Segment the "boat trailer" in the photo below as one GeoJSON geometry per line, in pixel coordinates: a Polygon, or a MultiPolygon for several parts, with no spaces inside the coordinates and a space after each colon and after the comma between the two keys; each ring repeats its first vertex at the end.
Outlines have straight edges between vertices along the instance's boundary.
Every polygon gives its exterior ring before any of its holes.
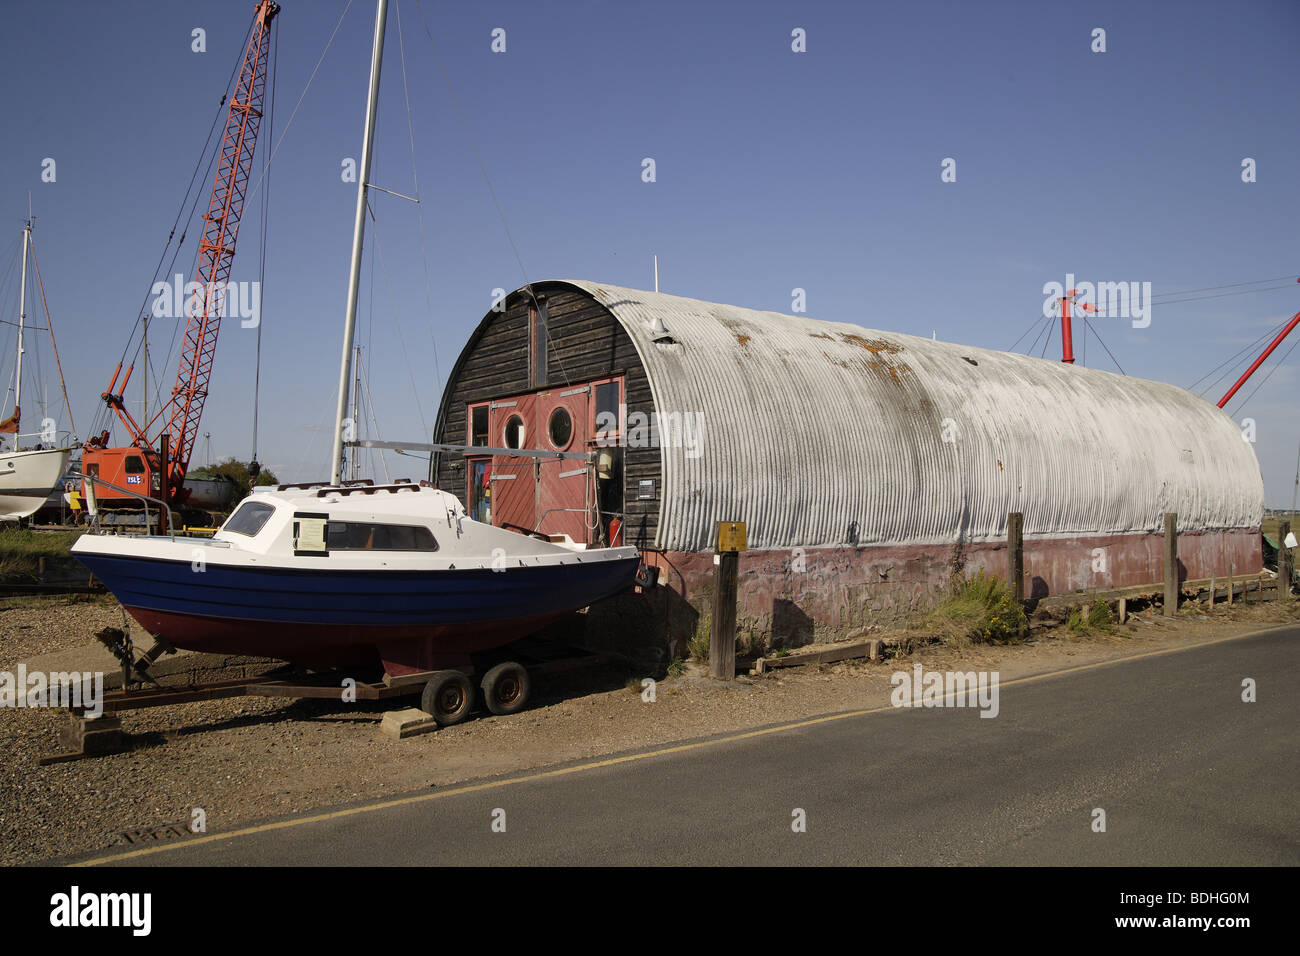
{"type": "Polygon", "coordinates": [[[532,678],[603,666],[622,660],[616,655],[557,645],[529,637],[499,649],[511,659],[499,659],[480,676],[476,667],[427,671],[394,676],[386,674],[379,680],[362,680],[353,672],[341,669],[306,672],[289,664],[256,676],[172,685],[159,684],[149,673],[149,667],[162,655],[176,652],[166,640],[158,637],[151,649],[136,659],[128,633],[116,628],[105,628],[95,635],[121,663],[123,686],[103,694],[101,716],[87,717],[84,707],[68,708],[69,721],[60,737],[66,750],[39,758],[40,766],[128,751],[133,748],[128,736],[122,732],[120,714],[128,711],[244,696],[334,700],[344,703],[379,701],[418,696],[421,709],[432,716],[439,727],[461,723],[473,713],[479,695],[474,692],[477,682],[485,708],[494,715],[514,714],[529,703],[532,678]]]}

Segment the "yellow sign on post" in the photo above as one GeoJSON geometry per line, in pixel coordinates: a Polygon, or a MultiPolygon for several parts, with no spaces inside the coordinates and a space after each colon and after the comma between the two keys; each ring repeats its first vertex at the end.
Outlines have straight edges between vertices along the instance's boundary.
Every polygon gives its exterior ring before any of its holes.
{"type": "Polygon", "coordinates": [[[731,552],[743,552],[747,550],[747,530],[745,522],[719,522],[717,526],[717,549],[718,553],[731,552]]]}

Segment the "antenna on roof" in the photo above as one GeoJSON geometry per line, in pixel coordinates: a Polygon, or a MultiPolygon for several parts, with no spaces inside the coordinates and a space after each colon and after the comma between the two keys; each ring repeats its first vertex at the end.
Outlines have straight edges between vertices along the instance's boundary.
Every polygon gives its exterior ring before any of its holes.
{"type": "Polygon", "coordinates": [[[654,267],[654,291],[659,293],[658,267],[657,262],[657,254],[653,255],[654,267]]]}

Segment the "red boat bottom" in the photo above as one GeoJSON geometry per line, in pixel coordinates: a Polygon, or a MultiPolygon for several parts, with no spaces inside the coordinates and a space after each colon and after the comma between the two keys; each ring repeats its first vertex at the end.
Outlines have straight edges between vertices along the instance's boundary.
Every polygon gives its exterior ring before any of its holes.
{"type": "Polygon", "coordinates": [[[505,621],[473,622],[436,626],[377,628],[370,626],[337,625],[212,618],[133,607],[125,608],[148,633],[162,637],[178,648],[203,653],[235,654],[273,658],[311,667],[366,667],[382,665],[392,677],[425,671],[467,666],[473,653],[489,650],[521,639],[565,615],[561,613],[505,621]]]}

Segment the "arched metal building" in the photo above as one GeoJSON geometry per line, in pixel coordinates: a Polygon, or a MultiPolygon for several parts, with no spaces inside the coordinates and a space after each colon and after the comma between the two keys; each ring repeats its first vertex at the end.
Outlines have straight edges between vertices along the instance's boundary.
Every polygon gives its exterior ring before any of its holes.
{"type": "Polygon", "coordinates": [[[957,562],[1004,571],[1007,513],[1023,512],[1029,595],[1158,581],[1163,512],[1178,512],[1183,573],[1190,578],[1259,571],[1263,490],[1257,459],[1235,424],[1214,405],[1178,387],[1061,363],[836,323],[588,282],[556,280],[515,291],[479,323],[448,380],[436,428],[436,442],[580,451],[612,445],[598,470],[573,460],[537,462],[486,455],[435,459],[433,477],[478,516],[600,543],[613,533],[654,551],[684,621],[708,594],[715,522],[747,521],[750,547],[741,562],[741,629],[805,635],[819,626],[841,631],[925,605],[957,562]]]}

